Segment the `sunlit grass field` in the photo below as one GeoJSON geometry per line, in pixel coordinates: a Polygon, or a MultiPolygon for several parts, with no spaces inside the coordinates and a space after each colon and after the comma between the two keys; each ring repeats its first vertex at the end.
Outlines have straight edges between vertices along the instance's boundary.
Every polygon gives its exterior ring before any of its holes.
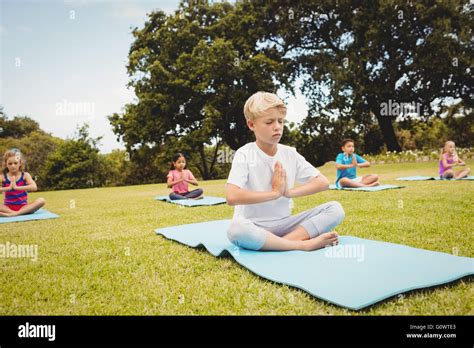
{"type": "MultiPolygon", "coordinates": [[[[38,244],[38,260],[14,258],[0,258],[0,315],[226,315],[346,315],[459,315],[474,314],[474,286],[472,280],[466,279],[444,286],[412,292],[381,303],[359,312],[343,309],[315,298],[300,290],[262,279],[237,264],[231,257],[215,258],[203,249],[194,249],[154,234],[156,228],[232,217],[233,208],[226,205],[186,208],[153,200],[153,196],[169,194],[165,184],[31,193],[29,199],[41,196],[47,200],[47,209],[60,215],[58,219],[6,224],[0,224],[0,243],[38,244]]],[[[437,174],[437,162],[375,165],[358,173],[379,173],[382,183],[405,185],[403,189],[374,192],[329,191],[296,199],[293,213],[298,213],[330,200],[340,201],[346,212],[346,218],[337,230],[340,234],[391,242],[474,258],[473,210],[474,181],[437,181],[403,182],[393,180],[400,176],[437,174]]],[[[199,182],[207,195],[224,196],[224,180],[199,182]]],[[[333,183],[335,176],[334,163],[319,168],[333,183]]],[[[467,165],[474,169],[474,161],[470,160],[467,165]]]]}

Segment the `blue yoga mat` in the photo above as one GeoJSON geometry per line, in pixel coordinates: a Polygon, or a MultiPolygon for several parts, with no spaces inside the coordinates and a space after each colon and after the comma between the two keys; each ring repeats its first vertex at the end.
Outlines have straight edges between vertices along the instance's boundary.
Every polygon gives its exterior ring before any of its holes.
{"type": "Polygon", "coordinates": [[[201,199],[195,200],[197,199],[170,200],[169,196],[158,196],[154,199],[183,206],[191,207],[198,206],[203,206],[223,204],[226,203],[226,199],[219,197],[205,196],[201,199]]]}
{"type": "Polygon", "coordinates": [[[350,188],[346,187],[342,188],[338,188],[333,184],[329,186],[330,191],[331,190],[339,190],[360,191],[365,191],[372,192],[393,189],[403,188],[404,186],[391,185],[389,184],[380,185],[372,187],[366,187],[350,188]]]}
{"type": "Polygon", "coordinates": [[[36,220],[49,219],[58,218],[59,216],[44,209],[39,209],[39,210],[32,214],[23,215],[12,217],[0,217],[0,224],[4,223],[17,222],[29,221],[36,220]]]}
{"type": "Polygon", "coordinates": [[[460,257],[445,253],[419,249],[403,245],[365,239],[349,236],[340,236],[340,245],[310,252],[298,251],[254,251],[242,249],[232,245],[225,234],[231,220],[219,220],[157,229],[156,233],[189,246],[194,247],[204,246],[214,257],[229,254],[241,265],[256,274],[269,280],[299,288],[316,297],[343,307],[358,310],[407,291],[444,284],[474,274],[474,258],[460,257]]]}
{"type": "Polygon", "coordinates": [[[434,180],[440,180],[444,181],[457,180],[474,180],[474,176],[469,176],[464,178],[456,179],[441,179],[440,177],[424,176],[409,176],[405,177],[401,177],[396,179],[396,180],[407,181],[415,181],[434,180]]]}

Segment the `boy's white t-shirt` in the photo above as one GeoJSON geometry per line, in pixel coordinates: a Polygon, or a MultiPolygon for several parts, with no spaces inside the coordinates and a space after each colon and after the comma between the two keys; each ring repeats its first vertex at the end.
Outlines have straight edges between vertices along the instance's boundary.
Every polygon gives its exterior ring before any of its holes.
{"type": "MultiPolygon", "coordinates": [[[[272,191],[272,185],[271,183],[273,175],[275,162],[280,161],[287,174],[287,181],[288,189],[294,188],[296,182],[302,184],[315,177],[319,176],[320,172],[292,147],[280,144],[277,144],[277,151],[274,156],[270,156],[263,152],[255,142],[246,144],[235,152],[227,183],[235,185],[243,189],[253,191],[272,191]]],[[[235,206],[233,218],[246,218],[255,222],[272,221],[291,216],[292,199],[283,196],[275,200],[261,203],[235,206]]]]}

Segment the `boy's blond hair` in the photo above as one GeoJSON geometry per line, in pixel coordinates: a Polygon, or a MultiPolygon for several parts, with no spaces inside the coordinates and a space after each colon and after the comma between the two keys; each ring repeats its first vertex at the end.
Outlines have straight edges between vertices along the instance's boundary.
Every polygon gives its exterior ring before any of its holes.
{"type": "Polygon", "coordinates": [[[287,108],[282,100],[275,94],[267,92],[260,91],[255,93],[250,97],[247,100],[244,106],[244,113],[246,120],[254,120],[259,117],[261,117],[263,112],[271,108],[275,107],[279,109],[281,113],[286,115],[287,108]]]}

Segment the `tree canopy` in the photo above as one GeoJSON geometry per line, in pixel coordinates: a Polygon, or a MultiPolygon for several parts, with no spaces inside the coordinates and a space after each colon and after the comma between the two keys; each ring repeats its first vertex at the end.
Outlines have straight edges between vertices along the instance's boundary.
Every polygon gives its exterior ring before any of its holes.
{"type": "Polygon", "coordinates": [[[271,2],[247,1],[234,3],[198,1],[182,2],[175,14],[167,15],[161,11],[150,13],[143,27],[132,30],[135,38],[129,53],[128,72],[130,76],[129,86],[135,90],[137,102],[126,105],[123,113],[110,115],[109,119],[118,138],[124,141],[132,159],[140,153],[138,149],[147,147],[163,160],[179,150],[192,157],[197,154],[195,163],[204,178],[212,177],[217,151],[224,143],[234,150],[253,139],[243,119],[242,109],[246,99],[257,90],[294,92],[296,81],[302,81],[302,90],[309,103],[309,113],[288,140],[299,147],[306,147],[311,160],[316,164],[333,156],[340,139],[351,136],[363,139],[365,148],[371,151],[379,151],[384,144],[388,150],[401,150],[393,124],[396,119],[427,119],[446,111],[446,102],[459,101],[470,113],[472,108],[470,67],[472,63],[472,10],[466,1],[458,0],[442,2],[431,0],[420,2],[383,0],[377,1],[280,1],[271,2]],[[206,156],[205,147],[213,145],[216,152],[206,156]]]}

